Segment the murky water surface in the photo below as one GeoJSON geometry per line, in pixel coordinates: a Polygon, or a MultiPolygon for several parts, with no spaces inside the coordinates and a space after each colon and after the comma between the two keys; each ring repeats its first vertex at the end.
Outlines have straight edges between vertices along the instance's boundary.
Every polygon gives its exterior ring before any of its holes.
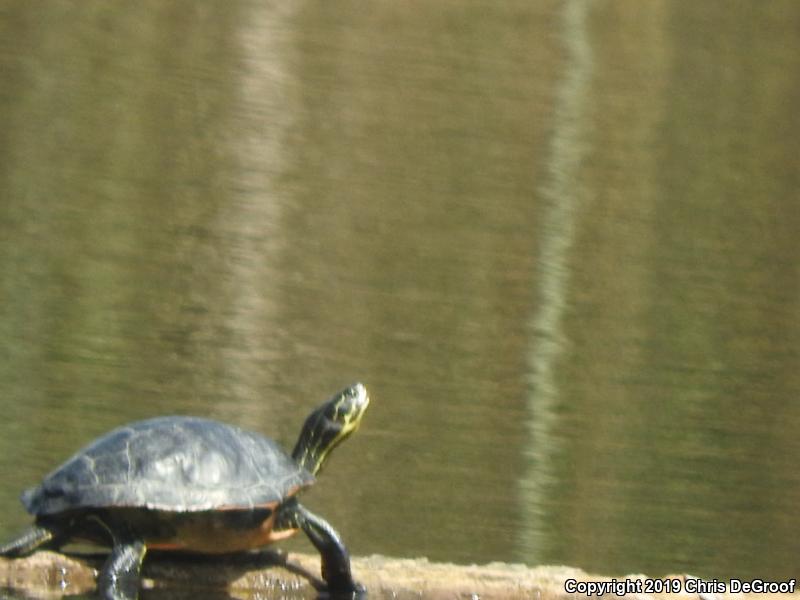
{"type": "Polygon", "coordinates": [[[0,8],[0,463],[0,534],[7,537],[28,522],[17,495],[88,440],[121,423],[160,414],[195,413],[260,430],[290,448],[308,410],[345,384],[362,379],[374,400],[360,432],[338,450],[306,503],[336,524],[356,554],[378,553],[463,563],[501,561],[571,565],[606,574],[687,572],[706,577],[787,578],[795,574],[800,546],[800,436],[800,162],[800,7],[797,3],[626,1],[295,3],[243,1],[140,3],[110,9],[104,2],[57,3],[45,11],[22,2],[0,8]]]}

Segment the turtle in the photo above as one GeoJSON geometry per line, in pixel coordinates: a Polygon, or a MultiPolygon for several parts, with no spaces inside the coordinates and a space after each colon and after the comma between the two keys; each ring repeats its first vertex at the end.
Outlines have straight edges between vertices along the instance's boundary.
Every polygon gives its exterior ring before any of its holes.
{"type": "Polygon", "coordinates": [[[41,547],[58,548],[73,539],[112,546],[98,577],[98,590],[103,598],[124,599],[137,597],[140,568],[147,549],[209,553],[244,552],[287,537],[302,529],[321,555],[321,572],[330,593],[359,596],[365,589],[352,579],[348,550],[333,527],[298,502],[297,493],[313,484],[330,451],[358,428],[370,400],[365,387],[358,382],[341,391],[309,414],[290,456],[272,439],[238,427],[205,418],[189,416],[164,416],[136,422],[118,428],[93,441],[44,478],[41,484],[24,492],[21,499],[26,510],[36,518],[32,527],[0,548],[0,556],[23,556],[41,547]]]}

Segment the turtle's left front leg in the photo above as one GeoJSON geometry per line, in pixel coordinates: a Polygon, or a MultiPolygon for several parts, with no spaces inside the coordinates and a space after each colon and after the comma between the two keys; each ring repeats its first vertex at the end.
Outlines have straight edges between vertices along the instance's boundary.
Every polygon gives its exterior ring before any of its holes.
{"type": "Polygon", "coordinates": [[[146,553],[146,546],[142,540],[122,541],[115,541],[114,546],[99,575],[97,585],[100,596],[105,600],[135,600],[138,594],[139,578],[142,562],[146,553]]]}
{"type": "Polygon", "coordinates": [[[311,512],[297,502],[294,507],[294,520],[303,530],[320,553],[322,561],[322,575],[328,585],[330,591],[336,594],[345,594],[358,597],[364,594],[365,588],[353,581],[351,572],[349,554],[339,535],[329,523],[311,512]]]}

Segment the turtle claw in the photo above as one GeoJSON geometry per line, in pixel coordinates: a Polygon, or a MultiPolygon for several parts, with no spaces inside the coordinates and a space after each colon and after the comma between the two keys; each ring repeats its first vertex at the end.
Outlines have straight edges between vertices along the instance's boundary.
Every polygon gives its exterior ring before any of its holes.
{"type": "Polygon", "coordinates": [[[367,590],[363,585],[353,582],[350,590],[346,591],[341,589],[332,590],[330,587],[324,597],[328,600],[365,600],[367,597],[367,590]]]}

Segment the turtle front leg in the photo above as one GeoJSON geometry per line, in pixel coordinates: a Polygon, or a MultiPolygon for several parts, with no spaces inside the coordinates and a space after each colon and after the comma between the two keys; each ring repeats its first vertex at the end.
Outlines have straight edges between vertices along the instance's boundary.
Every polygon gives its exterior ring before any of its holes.
{"type": "Polygon", "coordinates": [[[146,553],[145,543],[141,540],[116,542],[110,555],[106,561],[98,578],[97,586],[100,597],[106,600],[135,600],[138,594],[139,578],[142,562],[146,553]]]}
{"type": "Polygon", "coordinates": [[[328,522],[314,514],[297,502],[294,507],[294,520],[303,530],[321,555],[323,579],[327,582],[329,591],[335,594],[345,594],[360,597],[365,591],[364,587],[354,582],[351,572],[349,554],[340,536],[328,522]]]}

